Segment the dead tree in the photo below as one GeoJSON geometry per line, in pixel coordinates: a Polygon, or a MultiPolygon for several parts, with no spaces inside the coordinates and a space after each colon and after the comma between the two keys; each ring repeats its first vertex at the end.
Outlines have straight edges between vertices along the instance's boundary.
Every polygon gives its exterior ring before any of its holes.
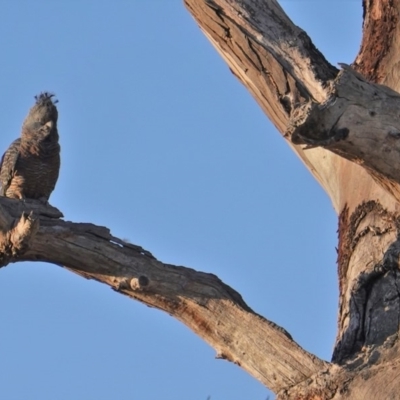
{"type": "Polygon", "coordinates": [[[254,312],[237,293],[214,275],[162,263],[142,248],[113,237],[108,229],[87,223],[64,222],[58,210],[33,202],[0,198],[0,259],[3,266],[11,262],[34,260],[46,261],[62,266],[84,277],[105,283],[120,293],[167,312],[182,322],[216,349],[218,356],[237,364],[276,393],[278,399],[398,399],[400,391],[399,367],[400,357],[399,329],[400,311],[400,169],[395,158],[400,151],[400,85],[398,79],[400,24],[400,0],[363,0],[364,14],[363,39],[360,51],[352,66],[342,65],[340,70],[329,64],[304,31],[293,24],[275,0],[183,0],[204,33],[227,62],[232,72],[249,90],[292,148],[329,195],[339,218],[338,271],[340,295],[337,337],[331,364],[319,359],[296,344],[287,331],[254,312]]]}

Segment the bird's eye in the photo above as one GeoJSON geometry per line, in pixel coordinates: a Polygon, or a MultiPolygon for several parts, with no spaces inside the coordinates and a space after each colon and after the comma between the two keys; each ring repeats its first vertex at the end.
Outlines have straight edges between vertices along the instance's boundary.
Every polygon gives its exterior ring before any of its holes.
{"type": "Polygon", "coordinates": [[[40,128],[41,127],[41,123],[39,121],[35,121],[31,123],[29,127],[30,130],[36,130],[40,128]]]}

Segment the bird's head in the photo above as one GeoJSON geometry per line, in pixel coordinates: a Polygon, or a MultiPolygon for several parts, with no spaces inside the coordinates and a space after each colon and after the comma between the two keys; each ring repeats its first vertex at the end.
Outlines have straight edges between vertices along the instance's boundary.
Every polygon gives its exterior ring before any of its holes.
{"type": "Polygon", "coordinates": [[[28,114],[23,123],[23,127],[29,130],[34,130],[50,122],[56,126],[58,117],[58,113],[56,105],[59,100],[53,99],[55,95],[51,93],[47,92],[43,92],[36,96],[35,97],[36,102],[30,110],[28,114]]]}

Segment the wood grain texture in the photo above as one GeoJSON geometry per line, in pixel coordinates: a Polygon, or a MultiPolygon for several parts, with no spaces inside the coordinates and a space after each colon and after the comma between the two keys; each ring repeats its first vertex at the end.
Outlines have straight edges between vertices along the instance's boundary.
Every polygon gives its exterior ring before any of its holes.
{"type": "Polygon", "coordinates": [[[346,371],[334,365],[296,386],[279,392],[278,399],[359,399],[396,398],[400,386],[394,382],[398,360],[397,336],[400,313],[398,285],[398,217],[400,213],[399,203],[398,146],[397,142],[398,96],[393,90],[399,90],[398,45],[400,33],[398,23],[400,13],[399,0],[364,0],[363,44],[353,68],[363,74],[358,76],[351,69],[341,73],[328,63],[312,43],[309,37],[288,18],[276,0],[183,0],[186,6],[205,35],[227,63],[233,74],[243,83],[278,130],[328,194],[341,221],[338,266],[340,282],[340,302],[337,341],[333,359],[345,367],[346,371]],[[379,87],[375,83],[383,83],[390,88],[379,87]],[[380,376],[386,386],[379,385],[380,376]]]}
{"type": "MultiPolygon", "coordinates": [[[[324,103],[330,96],[330,91],[339,71],[329,63],[313,44],[309,36],[289,19],[276,0],[184,0],[185,5],[205,35],[227,63],[232,73],[243,83],[284,138],[293,111],[302,105],[311,102],[324,103]]],[[[351,212],[365,199],[378,200],[390,207],[394,206],[393,197],[379,186],[365,169],[323,148],[319,147],[304,151],[303,146],[294,144],[287,140],[288,144],[299,157],[328,194],[338,215],[347,204],[351,212]]]]}
{"type": "Polygon", "coordinates": [[[330,98],[324,103],[309,103],[298,109],[293,113],[293,122],[290,126],[287,133],[295,144],[307,144],[306,148],[321,146],[363,167],[380,186],[400,202],[400,137],[400,94],[385,86],[368,82],[365,78],[347,66],[343,64],[343,70],[338,76],[332,88],[330,98]]]}
{"type": "Polygon", "coordinates": [[[400,37],[400,0],[363,0],[363,35],[360,50],[353,65],[356,70],[361,73],[370,81],[383,84],[395,90],[400,91],[400,42],[398,38],[400,37]]]}
{"type": "Polygon", "coordinates": [[[42,261],[62,266],[79,275],[89,279],[94,279],[110,286],[113,290],[168,313],[183,323],[217,350],[217,357],[234,362],[274,391],[297,384],[328,365],[328,364],[301,348],[284,329],[254,312],[244,301],[240,294],[225,284],[216,275],[199,272],[189,268],[165,264],[159,261],[149,252],[140,247],[124,241],[113,236],[109,229],[88,223],[79,223],[67,222],[59,219],[60,214],[57,210],[32,201],[26,202],[0,197],[0,213],[7,213],[13,218],[18,218],[21,212],[32,212],[40,222],[40,227],[30,241],[30,245],[24,254],[19,253],[17,257],[9,261],[42,261]]]}

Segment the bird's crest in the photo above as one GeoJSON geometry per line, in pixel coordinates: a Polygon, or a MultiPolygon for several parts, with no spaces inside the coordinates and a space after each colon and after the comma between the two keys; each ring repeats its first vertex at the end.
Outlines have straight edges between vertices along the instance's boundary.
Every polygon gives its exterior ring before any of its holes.
{"type": "Polygon", "coordinates": [[[37,125],[41,126],[49,121],[53,121],[57,124],[58,114],[56,105],[58,102],[58,100],[54,98],[55,94],[46,91],[42,92],[35,96],[35,103],[30,110],[25,120],[23,125],[23,129],[29,129],[27,130],[37,129],[37,125]]]}
{"type": "Polygon", "coordinates": [[[58,99],[52,98],[56,96],[54,95],[56,94],[48,92],[44,91],[46,92],[42,92],[37,95],[35,95],[36,104],[41,104],[47,102],[52,102],[52,104],[56,104],[59,102],[58,99]]]}

